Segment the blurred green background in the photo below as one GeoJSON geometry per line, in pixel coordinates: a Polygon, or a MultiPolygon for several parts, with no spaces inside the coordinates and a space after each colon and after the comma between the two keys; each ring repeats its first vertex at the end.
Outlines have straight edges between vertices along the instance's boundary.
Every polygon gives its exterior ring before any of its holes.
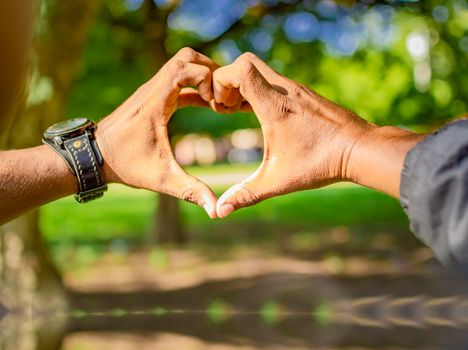
{"type": "MultiPolygon", "coordinates": [[[[162,67],[179,49],[188,46],[209,56],[222,65],[231,63],[243,52],[252,51],[278,71],[379,125],[394,125],[425,133],[466,114],[468,100],[468,8],[466,0],[341,0],[38,0],[30,72],[24,101],[0,135],[1,149],[31,147],[39,144],[44,128],[60,120],[82,116],[98,121],[110,113],[162,67]]],[[[432,268],[432,254],[410,233],[408,220],[397,200],[381,193],[344,182],[325,188],[286,195],[240,210],[225,220],[210,220],[199,207],[166,196],[112,184],[103,198],[82,206],[71,197],[58,200],[28,214],[1,228],[0,293],[3,301],[23,306],[25,300],[40,300],[39,305],[60,309],[59,295],[83,309],[118,305],[114,316],[123,315],[121,301],[137,303],[137,307],[154,307],[153,300],[163,300],[157,307],[206,307],[213,304],[228,310],[223,300],[243,289],[245,293],[231,301],[267,309],[282,310],[273,300],[283,296],[302,310],[330,295],[345,295],[360,290],[357,282],[335,282],[332,278],[370,278],[368,291],[394,288],[382,275],[401,276],[432,268]],[[281,288],[296,278],[310,286],[297,295],[281,288]],[[256,290],[256,280],[266,284],[256,290]],[[122,300],[117,293],[130,293],[122,300]]],[[[254,114],[218,115],[206,109],[189,107],[176,112],[169,127],[175,157],[186,170],[211,185],[217,195],[254,172],[262,157],[262,134],[254,114]]],[[[92,349],[103,347],[86,345],[86,335],[80,338],[79,327],[62,349],[92,349]]],[[[9,329],[2,327],[12,340],[23,339],[16,324],[9,329]]],[[[122,324],[111,321],[110,326],[135,331],[134,319],[122,324]]],[[[211,339],[212,325],[206,324],[195,335],[211,339]]],[[[41,341],[55,339],[48,323],[41,341]]],[[[93,331],[97,325],[84,319],[80,326],[93,331]]],[[[255,337],[247,323],[247,338],[255,337]]],[[[201,323],[192,320],[190,328],[196,329],[201,323]]],[[[46,349],[60,349],[60,341],[46,349]]],[[[171,332],[184,323],[175,322],[171,332]]],[[[231,330],[224,329],[231,343],[231,330]]],[[[87,313],[77,310],[78,319],[87,313]]],[[[156,325],[164,327],[166,318],[156,325]]]]}

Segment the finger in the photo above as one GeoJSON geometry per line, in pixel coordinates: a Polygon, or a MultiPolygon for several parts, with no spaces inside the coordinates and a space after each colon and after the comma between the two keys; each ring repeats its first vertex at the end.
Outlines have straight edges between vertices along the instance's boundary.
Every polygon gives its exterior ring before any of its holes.
{"type": "Polygon", "coordinates": [[[180,95],[186,94],[197,93],[199,92],[195,89],[191,87],[183,87],[180,92],[180,95]]]}
{"type": "Polygon", "coordinates": [[[211,100],[209,104],[212,110],[220,114],[232,114],[240,111],[244,111],[240,108],[242,108],[242,103],[241,105],[229,106],[224,105],[226,104],[218,103],[214,100],[211,100]]]}
{"type": "Polygon", "coordinates": [[[204,183],[200,180],[186,173],[177,165],[174,166],[178,168],[172,178],[171,189],[175,196],[188,202],[196,204],[203,208],[207,213],[210,218],[217,218],[216,209],[216,204],[217,198],[211,189],[204,183]]]}
{"type": "Polygon", "coordinates": [[[182,88],[178,98],[178,107],[181,108],[189,106],[202,107],[210,108],[214,111],[218,113],[225,114],[231,114],[239,111],[244,112],[252,112],[252,108],[248,102],[242,99],[240,95],[241,100],[238,105],[230,106],[225,106],[227,105],[217,103],[213,100],[208,102],[201,98],[197,90],[190,88],[182,88]]]}
{"type": "Polygon", "coordinates": [[[175,106],[183,87],[191,86],[196,87],[201,98],[208,102],[212,99],[212,84],[211,80],[212,75],[210,69],[205,66],[176,60],[172,60],[165,67],[164,77],[158,85],[157,91],[164,91],[160,96],[160,101],[163,106],[175,106]]]}
{"type": "Polygon", "coordinates": [[[155,128],[156,135],[155,136],[158,141],[154,153],[157,157],[157,167],[156,176],[152,177],[153,186],[148,187],[148,189],[167,194],[186,201],[197,204],[205,210],[211,219],[216,217],[216,196],[208,186],[198,179],[186,173],[179,165],[174,158],[168,136],[167,126],[160,126],[155,128]]]}
{"type": "Polygon", "coordinates": [[[269,178],[267,169],[262,164],[256,172],[247,179],[242,182],[231,187],[218,199],[216,209],[218,217],[223,218],[232,213],[232,212],[241,208],[251,206],[265,199],[272,197],[276,193],[272,189],[274,185],[274,180],[269,178]]]}
{"type": "Polygon", "coordinates": [[[183,88],[179,95],[178,100],[178,107],[181,108],[189,106],[202,107],[210,107],[210,103],[206,101],[202,98],[201,97],[197,90],[195,90],[191,88],[183,88]]]}
{"type": "Polygon", "coordinates": [[[284,97],[277,92],[268,82],[258,70],[254,64],[249,61],[242,61],[217,69],[213,74],[213,88],[216,102],[221,103],[229,97],[232,89],[239,89],[240,93],[248,102],[254,111],[260,119],[263,115],[268,116],[268,109],[271,108],[272,103],[278,101],[284,97]]]}
{"type": "Polygon", "coordinates": [[[189,63],[193,63],[206,66],[213,72],[215,70],[221,66],[210,58],[188,47],[183,47],[185,48],[180,49],[177,53],[172,59],[178,60],[189,63]]]}
{"type": "Polygon", "coordinates": [[[182,199],[187,202],[197,204],[205,210],[209,217],[213,219],[216,218],[216,196],[210,188],[204,183],[200,180],[184,172],[178,178],[179,185],[183,184],[178,191],[178,198],[182,199]]]}
{"type": "Polygon", "coordinates": [[[230,93],[223,103],[225,105],[229,107],[233,107],[235,106],[240,107],[243,101],[243,98],[240,93],[238,89],[231,89],[230,93]]]}
{"type": "Polygon", "coordinates": [[[256,55],[250,52],[245,52],[237,58],[234,64],[239,64],[243,65],[245,62],[249,62],[255,65],[255,66],[262,76],[271,84],[283,83],[286,79],[284,76],[277,72],[273,69],[256,55]]]}
{"type": "Polygon", "coordinates": [[[219,199],[217,203],[216,210],[217,215],[220,219],[226,217],[236,210],[244,207],[251,206],[259,202],[261,197],[256,193],[254,189],[251,189],[248,185],[240,183],[233,186],[228,189],[219,199]]]}
{"type": "Polygon", "coordinates": [[[191,63],[186,63],[180,65],[178,77],[177,81],[178,85],[182,88],[188,86],[194,86],[198,87],[199,94],[205,101],[209,102],[213,98],[212,91],[212,76],[211,72],[208,67],[202,65],[191,63]]]}
{"type": "MultiPolygon", "coordinates": [[[[230,71],[231,73],[235,72],[238,73],[238,69],[235,69],[236,67],[225,66],[221,71],[218,68],[213,74],[213,90],[214,100],[218,105],[223,105],[230,95],[231,91],[235,89],[232,85],[234,85],[234,82],[229,83],[227,80],[227,75],[230,71]],[[228,70],[228,73],[225,71],[228,70]]],[[[239,87],[241,82],[238,82],[239,87]]]]}

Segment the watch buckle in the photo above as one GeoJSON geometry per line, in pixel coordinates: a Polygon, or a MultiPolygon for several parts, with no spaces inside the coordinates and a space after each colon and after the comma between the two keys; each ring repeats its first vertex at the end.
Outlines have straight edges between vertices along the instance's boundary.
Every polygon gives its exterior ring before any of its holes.
{"type": "Polygon", "coordinates": [[[104,192],[108,190],[108,185],[104,185],[90,190],[80,192],[76,194],[75,195],[75,199],[80,203],[85,203],[103,196],[104,192]]]}

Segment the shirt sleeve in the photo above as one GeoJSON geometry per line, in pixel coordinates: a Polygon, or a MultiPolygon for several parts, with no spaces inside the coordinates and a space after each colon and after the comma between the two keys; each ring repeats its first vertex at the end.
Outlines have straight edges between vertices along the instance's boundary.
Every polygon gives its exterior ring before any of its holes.
{"type": "Polygon", "coordinates": [[[416,235],[420,239],[433,250],[436,257],[444,264],[453,267],[468,270],[468,119],[462,119],[447,125],[426,138],[415,146],[406,156],[401,177],[401,203],[410,220],[411,229],[416,235]]]}

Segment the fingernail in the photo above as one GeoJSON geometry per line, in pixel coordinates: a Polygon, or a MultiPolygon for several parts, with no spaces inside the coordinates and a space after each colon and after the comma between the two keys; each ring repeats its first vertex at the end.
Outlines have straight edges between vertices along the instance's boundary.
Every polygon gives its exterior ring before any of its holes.
{"type": "Polygon", "coordinates": [[[205,203],[203,206],[204,209],[207,213],[210,218],[214,218],[213,213],[213,208],[211,204],[209,203],[205,203]]]}
{"type": "Polygon", "coordinates": [[[222,219],[223,218],[231,214],[235,209],[233,205],[229,204],[225,204],[221,206],[219,210],[219,215],[222,219]]]}

